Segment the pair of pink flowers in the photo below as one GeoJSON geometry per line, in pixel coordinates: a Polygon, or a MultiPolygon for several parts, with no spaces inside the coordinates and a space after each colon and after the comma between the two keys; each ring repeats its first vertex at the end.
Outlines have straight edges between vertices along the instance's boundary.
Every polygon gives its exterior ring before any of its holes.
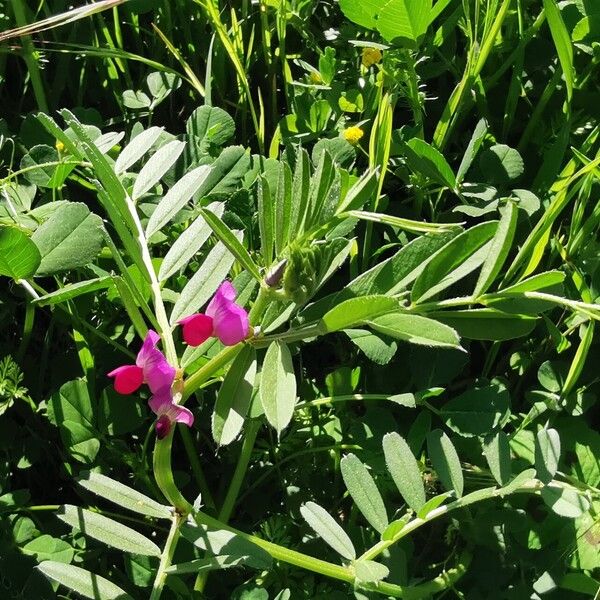
{"type": "MultiPolygon", "coordinates": [[[[173,397],[172,388],[176,374],[176,370],[157,347],[160,337],[155,331],[149,330],[137,356],[135,365],[122,365],[107,374],[114,379],[114,387],[119,394],[130,394],[136,392],[145,382],[152,393],[149,403],[150,408],[158,417],[156,424],[157,436],[161,439],[168,435],[173,423],[179,422],[191,427],[194,421],[194,417],[190,410],[177,404],[173,397]]],[[[247,336],[249,329],[248,315],[243,308],[235,304],[236,292],[231,283],[226,281],[220,287],[208,306],[205,314],[198,313],[185,318],[179,322],[183,327],[183,337],[186,343],[192,346],[198,346],[212,336],[218,337],[224,345],[235,345],[247,336]]]]}

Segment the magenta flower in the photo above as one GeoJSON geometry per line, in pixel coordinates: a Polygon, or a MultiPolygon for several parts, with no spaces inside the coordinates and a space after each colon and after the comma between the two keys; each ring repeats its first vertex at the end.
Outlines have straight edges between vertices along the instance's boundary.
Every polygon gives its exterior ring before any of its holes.
{"type": "Polygon", "coordinates": [[[198,346],[212,336],[216,337],[225,345],[229,346],[234,345],[245,339],[249,330],[248,314],[245,309],[235,303],[236,291],[230,281],[224,281],[208,305],[205,314],[197,313],[180,320],[179,322],[183,327],[183,339],[189,346],[198,346]]]}
{"type": "Polygon", "coordinates": [[[179,422],[191,427],[194,421],[194,416],[190,410],[175,403],[172,397],[170,390],[165,388],[154,394],[149,401],[149,405],[152,411],[157,415],[158,419],[155,425],[158,439],[162,439],[168,435],[174,423],[179,422]]]}
{"type": "Polygon", "coordinates": [[[149,330],[136,359],[136,365],[126,365],[119,367],[108,373],[108,377],[114,377],[114,389],[121,394],[131,394],[141,387],[142,383],[146,383],[152,392],[156,393],[165,389],[170,390],[175,377],[176,371],[168,362],[160,350],[156,347],[160,337],[155,331],[149,330]]]}

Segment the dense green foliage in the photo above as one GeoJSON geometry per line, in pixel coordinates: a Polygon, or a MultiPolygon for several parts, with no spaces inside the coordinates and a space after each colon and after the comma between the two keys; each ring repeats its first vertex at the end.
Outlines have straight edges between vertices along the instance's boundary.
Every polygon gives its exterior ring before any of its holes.
{"type": "Polygon", "coordinates": [[[599,169],[600,9],[594,0],[172,0],[106,0],[74,9],[65,0],[10,1],[0,7],[0,464],[0,598],[190,599],[276,600],[358,598],[572,599],[600,597],[600,464],[598,342],[594,323],[600,319],[599,169]],[[177,371],[169,394],[176,406],[185,404],[195,417],[192,428],[179,423],[159,439],[146,388],[130,396],[118,395],[106,373],[134,360],[149,329],[160,332],[163,355],[177,371]],[[195,348],[184,343],[178,321],[205,308],[224,280],[231,280],[252,327],[246,340],[228,346],[212,336],[195,348]]]}

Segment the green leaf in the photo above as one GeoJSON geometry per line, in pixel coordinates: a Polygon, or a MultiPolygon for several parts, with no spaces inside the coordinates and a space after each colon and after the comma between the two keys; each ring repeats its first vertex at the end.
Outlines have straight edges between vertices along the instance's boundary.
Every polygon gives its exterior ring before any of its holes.
{"type": "Polygon", "coordinates": [[[432,0],[390,0],[382,5],[377,17],[377,28],[383,37],[389,41],[394,40],[409,47],[415,47],[417,42],[425,33],[429,24],[432,5],[432,0]]]}
{"type": "Polygon", "coordinates": [[[518,211],[514,203],[509,201],[506,206],[493,239],[489,248],[489,253],[483,264],[480,274],[474,289],[473,296],[477,298],[486,292],[498,275],[510,251],[516,228],[517,222],[518,211]]]}
{"type": "Polygon", "coordinates": [[[499,431],[494,434],[487,437],[483,443],[483,451],[491,472],[497,482],[501,485],[506,485],[510,479],[511,473],[511,461],[509,439],[503,431],[499,431]]]}
{"type": "Polygon", "coordinates": [[[37,270],[41,261],[41,255],[35,243],[22,231],[14,227],[0,227],[0,275],[4,275],[12,278],[16,280],[30,278],[37,270]]]}
{"type": "Polygon", "coordinates": [[[387,336],[414,344],[432,347],[445,347],[461,349],[458,334],[450,327],[431,319],[417,315],[400,313],[389,313],[368,321],[367,325],[376,331],[387,336]]]}
{"type": "Polygon", "coordinates": [[[404,146],[404,150],[408,165],[415,172],[424,175],[433,181],[452,190],[456,189],[456,178],[450,166],[442,154],[434,147],[419,138],[413,138],[404,146]]]}
{"type": "Polygon", "coordinates": [[[265,264],[270,265],[274,257],[274,223],[275,219],[274,208],[274,204],[268,181],[264,176],[259,177],[258,194],[258,217],[261,245],[261,253],[265,264]]]}
{"type": "Polygon", "coordinates": [[[96,278],[65,285],[65,286],[53,292],[49,293],[34,300],[33,302],[41,306],[53,305],[70,300],[79,296],[107,288],[111,286],[113,282],[113,277],[109,275],[96,278]]]}
{"type": "Polygon", "coordinates": [[[220,146],[226,143],[235,133],[235,123],[232,117],[221,108],[204,105],[195,110],[188,119],[186,125],[186,130],[188,137],[190,147],[191,159],[195,161],[199,160],[209,150],[211,145],[216,146],[220,146]]]}
{"type": "Polygon", "coordinates": [[[441,234],[459,230],[460,226],[455,224],[433,223],[429,223],[421,221],[417,221],[386,214],[365,211],[353,210],[346,213],[347,216],[363,220],[389,225],[413,233],[430,233],[441,234]]]}
{"type": "Polygon", "coordinates": [[[133,186],[132,197],[134,201],[138,199],[145,193],[158,183],[165,174],[174,164],[180,156],[184,149],[185,143],[174,139],[158,149],[146,163],[138,175],[133,186]]]}
{"type": "Polygon", "coordinates": [[[477,124],[462,159],[457,172],[456,178],[459,183],[463,180],[476,156],[487,133],[488,127],[485,119],[481,119],[477,124]]]}
{"type": "Polygon", "coordinates": [[[268,552],[251,541],[235,533],[225,530],[212,530],[204,526],[197,526],[186,523],[181,528],[182,535],[196,547],[212,555],[235,561],[242,559],[244,563],[251,567],[263,570],[269,570],[272,566],[272,559],[268,552]]]}
{"type": "Polygon", "coordinates": [[[311,171],[310,168],[310,159],[305,149],[301,148],[296,157],[296,162],[292,184],[292,201],[290,221],[290,231],[300,236],[304,231],[304,219],[308,209],[311,171]]]}
{"type": "Polygon", "coordinates": [[[378,364],[384,365],[390,362],[397,350],[397,346],[396,342],[389,340],[389,341],[366,330],[360,329],[345,329],[344,332],[350,339],[369,359],[378,364]]]}
{"type": "Polygon", "coordinates": [[[93,538],[110,546],[126,552],[148,556],[161,556],[161,550],[156,544],[135,530],[100,514],[68,504],[62,506],[57,516],[60,520],[77,529],[85,535],[93,538]]]}
{"type": "Polygon", "coordinates": [[[175,217],[185,206],[206,180],[211,170],[211,166],[203,165],[192,170],[186,174],[170,188],[166,195],[161,199],[151,216],[146,227],[146,236],[149,238],[175,217]]]}
{"type": "Polygon", "coordinates": [[[396,432],[386,434],[383,438],[383,448],[387,467],[398,490],[406,502],[413,510],[417,511],[421,509],[426,501],[425,491],[422,476],[415,457],[405,440],[396,432]]]}
{"type": "Polygon", "coordinates": [[[147,94],[143,91],[125,90],[122,94],[122,101],[124,106],[133,110],[137,110],[146,109],[150,107],[151,101],[147,94]]]}
{"type": "Polygon", "coordinates": [[[350,495],[358,508],[372,527],[381,533],[386,529],[389,523],[387,513],[380,493],[370,473],[360,459],[353,454],[348,454],[340,461],[340,467],[343,479],[350,495]]]}
{"type": "Polygon", "coordinates": [[[135,490],[117,481],[99,473],[93,472],[85,472],[77,479],[77,483],[82,487],[91,492],[111,502],[134,512],[152,517],[159,518],[168,519],[172,517],[172,513],[171,508],[160,504],[154,500],[135,490]]]}
{"type": "Polygon", "coordinates": [[[115,163],[114,167],[115,173],[119,174],[125,172],[128,168],[134,164],[145,154],[146,154],[158,139],[163,131],[161,127],[150,127],[140,133],[131,140],[120,153],[115,163]]]}
{"type": "Polygon", "coordinates": [[[104,234],[102,219],[97,215],[91,213],[85,204],[69,202],[59,207],[33,234],[31,240],[36,244],[42,259],[35,275],[47,275],[84,266],[90,263],[98,254],[102,245],[104,234]]]}
{"type": "Polygon", "coordinates": [[[458,497],[462,497],[464,484],[462,469],[459,458],[455,448],[450,439],[443,431],[436,429],[430,432],[427,436],[427,444],[429,457],[438,476],[444,488],[449,491],[455,491],[458,497]]]}
{"type": "Polygon", "coordinates": [[[276,340],[269,345],[263,363],[259,391],[261,403],[268,421],[277,430],[278,436],[286,428],[292,418],[296,401],[296,381],[291,354],[286,344],[276,340]]]}
{"type": "Polygon", "coordinates": [[[379,295],[368,295],[347,300],[340,303],[325,314],[321,320],[320,327],[323,333],[328,333],[348,328],[356,325],[360,325],[373,318],[398,309],[399,307],[398,301],[390,297],[379,295]]]}
{"type": "Polygon", "coordinates": [[[523,160],[518,151],[504,144],[497,144],[482,153],[479,164],[486,182],[492,185],[507,185],[520,177],[524,171],[524,165],[523,160]]]}
{"type": "Polygon", "coordinates": [[[201,209],[201,213],[204,218],[215,234],[234,256],[238,261],[257,281],[261,282],[262,278],[256,264],[253,260],[248,251],[236,236],[218,216],[207,209],[201,209]]]}
{"type": "Polygon", "coordinates": [[[250,168],[251,158],[242,146],[232,146],[223,150],[219,156],[211,165],[211,171],[204,183],[198,191],[196,197],[200,199],[208,197],[212,199],[224,199],[231,195],[237,188],[244,176],[250,168]]]}
{"type": "Polygon", "coordinates": [[[252,346],[244,346],[235,359],[226,375],[219,391],[212,416],[212,437],[219,446],[228,445],[237,437],[241,430],[249,408],[257,369],[256,352],[252,346]]]}
{"type": "Polygon", "coordinates": [[[343,557],[349,560],[354,560],[356,557],[356,552],[350,538],[335,520],[329,514],[326,510],[317,504],[310,501],[300,507],[301,515],[312,529],[332,548],[343,557]]]}
{"type": "Polygon", "coordinates": [[[48,405],[48,419],[58,427],[63,443],[73,457],[83,463],[92,463],[100,448],[100,444],[95,424],[94,408],[92,404],[86,382],[80,378],[63,384],[58,392],[53,394],[48,405]]]}
{"type": "Polygon", "coordinates": [[[218,242],[211,250],[203,262],[201,267],[186,284],[172,310],[170,317],[170,325],[175,325],[177,321],[196,312],[207,302],[216,291],[227,275],[233,264],[235,259],[222,242],[218,242]]]}
{"type": "Polygon", "coordinates": [[[487,245],[497,230],[497,221],[488,221],[475,226],[454,238],[436,253],[427,266],[416,279],[412,289],[412,302],[422,302],[431,298],[458,281],[479,267],[485,260],[490,250],[487,245]]]}
{"type": "Polygon", "coordinates": [[[29,182],[39,187],[56,189],[62,186],[64,182],[76,165],[70,164],[47,164],[50,163],[56,163],[60,161],[58,153],[56,149],[45,145],[36,145],[23,157],[20,163],[20,169],[30,169],[23,173],[23,177],[29,182]]]}
{"type": "Polygon", "coordinates": [[[50,579],[62,585],[86,598],[93,600],[132,600],[131,596],[127,594],[120,588],[104,578],[82,568],[53,561],[45,561],[36,567],[37,569],[50,579]]]}
{"type": "Polygon", "coordinates": [[[363,559],[355,562],[353,565],[356,576],[359,581],[366,582],[378,582],[389,576],[389,568],[380,563],[370,560],[363,559]]]}
{"type": "Polygon", "coordinates": [[[274,228],[275,254],[279,256],[288,243],[290,238],[290,226],[292,195],[292,174],[289,166],[285,163],[280,163],[279,175],[278,180],[275,197],[274,228]]]}
{"type": "Polygon", "coordinates": [[[543,0],[543,4],[546,17],[562,69],[566,84],[568,102],[571,102],[574,87],[575,75],[573,60],[573,49],[569,33],[562,18],[561,13],[556,0],[543,0]]]}
{"type": "MultiPolygon", "coordinates": [[[[184,268],[188,263],[199,251],[210,236],[212,232],[212,230],[200,214],[185,231],[180,235],[176,239],[169,249],[160,266],[158,276],[159,281],[164,281],[177,272],[184,268]]],[[[206,207],[219,217],[223,215],[225,207],[223,203],[214,202],[206,207]]]]}
{"type": "Polygon", "coordinates": [[[590,506],[588,499],[580,492],[574,489],[562,487],[558,484],[550,483],[540,490],[541,496],[546,505],[554,511],[557,515],[569,518],[577,518],[589,510],[590,506]]]}
{"type": "Polygon", "coordinates": [[[559,433],[554,429],[541,428],[538,432],[536,437],[535,454],[535,466],[538,478],[544,483],[549,483],[557,472],[560,458],[561,446],[559,433]]]}
{"type": "Polygon", "coordinates": [[[22,552],[27,555],[32,556],[39,562],[51,560],[61,563],[69,563],[73,560],[74,554],[74,549],[70,544],[63,540],[47,535],[41,535],[27,543],[22,548],[22,552]]]}
{"type": "Polygon", "coordinates": [[[537,317],[529,315],[514,314],[502,312],[498,310],[485,308],[486,309],[470,309],[451,311],[442,311],[429,313],[429,316],[455,329],[461,338],[480,340],[503,341],[526,336],[533,330],[537,322],[537,317]]]}
{"type": "Polygon", "coordinates": [[[482,436],[501,426],[510,414],[510,396],[505,384],[495,381],[488,385],[470,389],[447,402],[440,410],[440,416],[445,419],[447,426],[460,435],[465,437],[482,436]]]}
{"type": "Polygon", "coordinates": [[[367,171],[353,184],[341,201],[336,210],[336,214],[339,215],[347,211],[360,210],[367,203],[374,200],[377,193],[378,183],[376,172],[372,171],[367,171]]]}
{"type": "Polygon", "coordinates": [[[559,582],[559,588],[584,594],[588,597],[592,598],[600,592],[600,582],[585,573],[566,573],[559,582]]]}

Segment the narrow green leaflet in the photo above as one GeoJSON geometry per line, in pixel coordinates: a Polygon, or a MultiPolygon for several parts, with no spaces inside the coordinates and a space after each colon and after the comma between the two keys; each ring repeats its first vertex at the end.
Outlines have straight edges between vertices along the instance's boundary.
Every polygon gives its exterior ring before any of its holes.
{"type": "Polygon", "coordinates": [[[292,184],[292,201],[290,221],[290,231],[297,235],[301,235],[304,231],[303,225],[304,221],[304,217],[308,208],[311,170],[310,169],[310,159],[306,150],[300,149],[296,158],[296,164],[292,184]]]}
{"type": "Polygon", "coordinates": [[[353,566],[354,566],[355,573],[358,580],[364,582],[376,582],[386,578],[389,574],[389,568],[382,564],[371,560],[362,559],[355,562],[353,566]]]}
{"type": "Polygon", "coordinates": [[[455,448],[450,439],[443,431],[436,429],[427,434],[427,444],[429,457],[438,476],[444,488],[449,491],[454,490],[459,498],[463,495],[464,482],[462,470],[459,458],[455,448]]]}
{"type": "Polygon", "coordinates": [[[413,138],[403,147],[409,167],[414,171],[424,175],[433,181],[452,190],[456,189],[456,177],[449,164],[439,150],[419,138],[413,138]]]}
{"type": "Polygon", "coordinates": [[[554,429],[541,428],[538,432],[536,437],[535,454],[535,466],[538,478],[544,483],[549,483],[557,472],[561,451],[561,446],[559,433],[554,429]]]}
{"type": "Polygon", "coordinates": [[[160,181],[167,171],[173,166],[184,150],[185,143],[177,140],[173,140],[158,149],[146,163],[138,175],[133,186],[132,197],[134,201],[138,199],[160,181]]]}
{"type": "Polygon", "coordinates": [[[168,519],[172,517],[172,513],[171,508],[160,504],[154,500],[135,490],[117,481],[99,473],[91,471],[85,473],[76,480],[80,486],[93,493],[122,507],[147,516],[158,518],[168,519]]]}
{"type": "Polygon", "coordinates": [[[191,277],[182,291],[171,312],[170,321],[173,326],[179,320],[194,313],[210,299],[229,272],[235,259],[222,242],[218,242],[211,250],[204,261],[201,268],[191,277]]]}
{"type": "Polygon", "coordinates": [[[100,217],[90,212],[85,204],[69,202],[59,207],[34,233],[31,238],[39,250],[42,260],[35,275],[47,275],[84,266],[90,263],[98,254],[102,245],[104,234],[104,228],[100,217]]]}
{"type": "Polygon", "coordinates": [[[347,216],[354,217],[363,220],[390,225],[399,229],[413,233],[437,233],[439,234],[459,230],[461,226],[456,224],[433,223],[422,222],[385,214],[358,210],[351,210],[346,213],[347,216]]]}
{"type": "Polygon", "coordinates": [[[34,303],[42,306],[59,304],[88,293],[95,292],[110,287],[113,282],[113,277],[109,275],[66,285],[59,289],[34,300],[34,303]]]}
{"type": "Polygon", "coordinates": [[[367,321],[376,317],[399,309],[398,301],[391,297],[380,295],[369,295],[359,297],[341,302],[325,314],[321,320],[320,327],[324,333],[333,332],[362,324],[367,321]]]}
{"type": "Polygon", "coordinates": [[[85,535],[125,552],[147,556],[161,556],[161,550],[156,544],[135,530],[100,514],[78,507],[70,505],[63,505],[58,514],[58,518],[69,525],[79,530],[85,535]]]}
{"type": "Polygon", "coordinates": [[[503,214],[489,249],[489,253],[483,264],[473,295],[476,298],[485,293],[498,275],[510,251],[516,228],[517,222],[518,210],[513,202],[509,201],[506,206],[503,214]]]}
{"type": "Polygon", "coordinates": [[[89,571],[76,566],[54,561],[45,561],[35,567],[47,577],[88,599],[95,600],[132,600],[131,596],[127,594],[120,588],[106,579],[89,571]]]}
{"type": "Polygon", "coordinates": [[[383,533],[389,524],[387,513],[383,500],[373,478],[363,463],[353,454],[348,454],[340,461],[340,467],[343,479],[350,495],[365,518],[378,533],[383,533]]]}
{"type": "Polygon", "coordinates": [[[376,172],[372,171],[367,171],[356,181],[348,191],[335,211],[338,216],[347,211],[360,210],[366,204],[374,198],[377,193],[378,183],[376,172]]]}
{"type": "Polygon", "coordinates": [[[376,331],[387,336],[414,344],[435,347],[444,347],[461,349],[459,336],[451,327],[431,319],[417,315],[400,313],[389,313],[368,321],[367,325],[376,331]]]}
{"type": "Polygon", "coordinates": [[[256,352],[252,346],[245,346],[235,359],[226,375],[219,391],[212,416],[212,430],[213,438],[219,446],[228,445],[237,437],[241,430],[249,408],[257,369],[256,352]]]}
{"type": "Polygon", "coordinates": [[[119,174],[125,172],[131,166],[137,162],[141,157],[147,153],[160,136],[163,130],[161,127],[150,127],[139,134],[131,140],[120,153],[115,163],[114,167],[115,173],[119,174]]]}
{"type": "Polygon", "coordinates": [[[480,266],[489,254],[486,245],[495,234],[497,227],[497,221],[490,221],[475,226],[454,238],[438,251],[416,280],[412,289],[412,302],[423,302],[440,292],[467,275],[480,266]]]}
{"type": "Polygon", "coordinates": [[[296,381],[291,354],[286,344],[276,340],[269,345],[263,363],[259,391],[261,403],[268,421],[277,431],[278,435],[286,428],[292,418],[296,401],[296,381]]]}
{"type": "Polygon", "coordinates": [[[511,464],[510,447],[508,437],[503,431],[499,431],[487,437],[483,442],[483,451],[490,470],[499,485],[506,485],[509,481],[511,474],[511,464]]]}
{"type": "Polygon", "coordinates": [[[570,103],[572,96],[574,87],[575,73],[573,63],[573,49],[569,33],[562,18],[561,13],[556,0],[543,0],[543,4],[546,17],[563,72],[566,84],[567,92],[567,99],[570,103]]]}
{"type": "Polygon", "coordinates": [[[459,166],[456,176],[458,183],[461,183],[468,171],[479,150],[487,132],[488,127],[485,119],[481,119],[477,124],[459,166]]]}
{"type": "Polygon", "coordinates": [[[238,237],[227,226],[218,216],[207,209],[201,209],[201,214],[216,235],[229,250],[238,261],[257,281],[261,282],[262,278],[258,268],[248,251],[243,245],[238,237]]]}
{"type": "Polygon", "coordinates": [[[274,256],[274,204],[267,178],[261,176],[259,180],[258,191],[258,217],[261,245],[261,253],[265,264],[270,265],[273,260],[274,256]]]}
{"type": "MultiPolygon", "coordinates": [[[[275,198],[275,211],[274,230],[275,250],[276,256],[280,256],[283,249],[287,246],[290,236],[290,227],[292,196],[292,173],[287,163],[281,162],[280,169],[275,198]]],[[[295,236],[296,232],[291,232],[295,236]]]]}
{"type": "Polygon", "coordinates": [[[30,278],[37,270],[41,261],[41,256],[37,246],[23,231],[13,227],[0,227],[0,275],[8,276],[16,280],[30,278]]]}
{"type": "Polygon", "coordinates": [[[385,435],[383,439],[383,448],[387,467],[398,490],[406,502],[413,510],[418,511],[422,508],[426,501],[425,491],[422,476],[415,457],[407,443],[398,433],[393,432],[385,435]]]}
{"type": "Polygon", "coordinates": [[[590,506],[589,500],[579,491],[575,489],[563,487],[555,483],[551,483],[541,489],[541,496],[544,502],[558,515],[569,518],[577,518],[589,510],[590,506]]]}
{"type": "Polygon", "coordinates": [[[368,358],[377,364],[384,365],[390,362],[397,350],[397,345],[395,341],[386,339],[363,329],[352,329],[345,329],[344,332],[350,339],[365,355],[368,358]]]}
{"type": "MultiPolygon", "coordinates": [[[[202,215],[198,215],[192,223],[174,242],[169,249],[160,266],[158,276],[159,281],[164,281],[177,272],[184,268],[188,263],[201,248],[213,232],[204,219],[202,215]]],[[[219,217],[223,214],[225,207],[223,203],[214,202],[206,207],[219,217]]]]}
{"type": "Polygon", "coordinates": [[[148,222],[146,229],[146,235],[148,238],[158,231],[176,216],[185,206],[202,185],[207,178],[212,168],[207,165],[203,165],[188,172],[178,181],[173,186],[161,200],[152,214],[148,222]]]}
{"type": "Polygon", "coordinates": [[[501,382],[494,380],[491,384],[470,389],[448,401],[440,410],[440,415],[446,422],[447,426],[460,435],[466,437],[480,436],[488,434],[505,423],[510,414],[510,395],[505,385],[501,382]]]}
{"type": "Polygon", "coordinates": [[[356,557],[356,552],[351,540],[342,528],[324,508],[313,502],[310,501],[300,507],[301,515],[312,529],[332,548],[343,557],[349,560],[354,560],[356,557]]]}
{"type": "Polygon", "coordinates": [[[508,313],[489,308],[483,309],[477,309],[431,312],[429,316],[455,329],[461,338],[480,340],[503,341],[526,336],[533,330],[537,322],[537,316],[508,313]]]}

